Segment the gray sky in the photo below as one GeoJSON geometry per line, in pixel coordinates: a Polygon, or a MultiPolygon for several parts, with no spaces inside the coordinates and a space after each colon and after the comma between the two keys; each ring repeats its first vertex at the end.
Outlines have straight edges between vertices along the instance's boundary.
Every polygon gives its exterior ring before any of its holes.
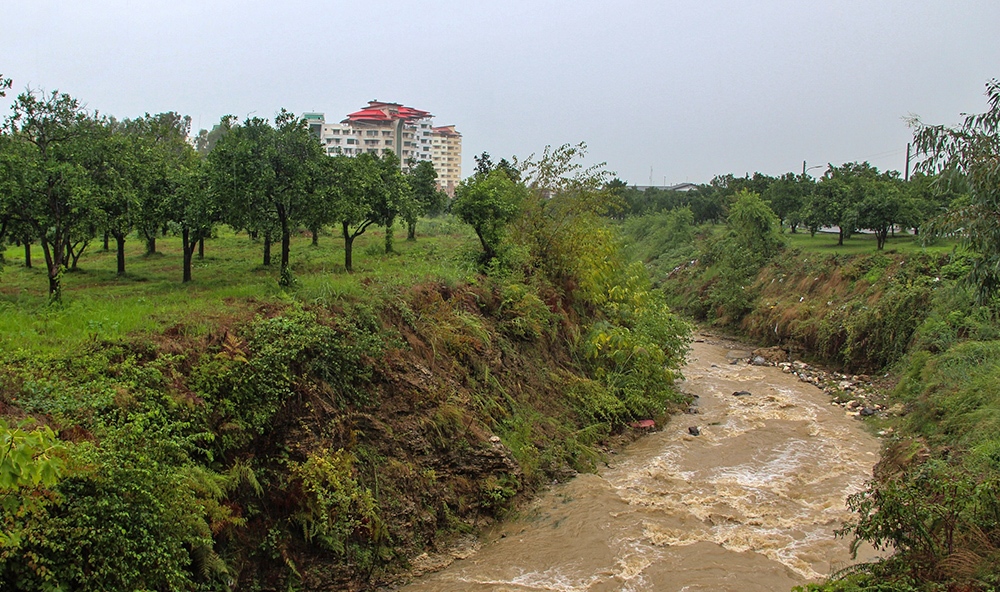
{"type": "Polygon", "coordinates": [[[437,125],[454,124],[463,135],[464,174],[472,172],[473,156],[487,150],[496,158],[540,152],[544,146],[587,141],[590,163],[602,161],[630,184],[664,183],[707,182],[716,174],[761,172],[776,175],[808,165],[867,160],[882,169],[903,169],[910,132],[902,118],[911,112],[932,123],[957,123],[961,112],[985,111],[985,82],[1000,75],[1000,2],[994,0],[737,1],[565,0],[354,2],[334,0],[238,1],[189,0],[0,0],[0,74],[13,78],[15,92],[31,87],[68,92],[96,110],[122,118],[171,110],[192,116],[195,128],[210,128],[223,114],[271,116],[279,109],[326,112],[328,120],[338,120],[374,99],[398,102],[434,113],[437,125]]]}

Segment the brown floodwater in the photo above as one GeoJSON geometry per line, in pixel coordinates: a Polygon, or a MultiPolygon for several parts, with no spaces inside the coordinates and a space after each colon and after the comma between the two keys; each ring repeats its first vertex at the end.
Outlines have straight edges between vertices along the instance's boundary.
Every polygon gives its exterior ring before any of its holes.
{"type": "Polygon", "coordinates": [[[851,564],[848,540],[835,538],[834,532],[850,514],[845,505],[846,496],[862,488],[878,458],[879,443],[820,390],[775,367],[728,363],[727,354],[739,346],[703,335],[692,345],[681,389],[698,397],[697,414],[676,416],[665,427],[610,458],[608,468],[556,486],[537,499],[518,520],[503,525],[489,534],[476,552],[402,588],[408,592],[491,591],[780,591],[818,579],[851,564]],[[691,436],[688,427],[698,427],[701,435],[691,436]],[[734,396],[735,391],[750,391],[750,395],[734,396]]]}

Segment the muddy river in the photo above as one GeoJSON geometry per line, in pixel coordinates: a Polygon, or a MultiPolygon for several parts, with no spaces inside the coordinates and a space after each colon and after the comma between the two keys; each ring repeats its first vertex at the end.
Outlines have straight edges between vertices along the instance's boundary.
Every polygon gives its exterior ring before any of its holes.
{"type": "Polygon", "coordinates": [[[523,513],[523,517],[490,533],[480,548],[443,570],[424,577],[401,589],[408,591],[762,591],[783,590],[818,579],[851,563],[848,540],[835,538],[833,533],[849,515],[845,505],[846,496],[862,487],[878,457],[879,443],[822,392],[775,367],[731,364],[726,355],[739,346],[702,335],[692,345],[682,390],[698,396],[697,413],[674,417],[666,427],[609,459],[609,467],[552,488],[523,513]]]}

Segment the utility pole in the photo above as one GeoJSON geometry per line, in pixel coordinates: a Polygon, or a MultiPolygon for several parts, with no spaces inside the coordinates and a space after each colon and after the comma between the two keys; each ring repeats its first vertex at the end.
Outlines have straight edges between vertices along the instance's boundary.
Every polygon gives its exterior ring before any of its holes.
{"type": "Polygon", "coordinates": [[[911,145],[908,141],[907,145],[906,154],[905,171],[904,182],[909,180],[910,167],[911,151],[911,145]]]}
{"type": "Polygon", "coordinates": [[[803,160],[802,169],[802,176],[804,177],[806,173],[806,162],[807,161],[803,160]]]}

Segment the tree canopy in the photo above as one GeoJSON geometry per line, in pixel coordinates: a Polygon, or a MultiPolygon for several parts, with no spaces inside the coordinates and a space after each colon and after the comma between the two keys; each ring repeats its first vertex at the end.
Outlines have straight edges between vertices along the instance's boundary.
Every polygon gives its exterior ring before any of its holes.
{"type": "Polygon", "coordinates": [[[959,183],[967,184],[970,199],[953,207],[945,214],[936,218],[931,226],[932,234],[958,234],[965,245],[979,256],[968,278],[975,285],[979,302],[986,302],[995,296],[1000,285],[1000,81],[993,79],[986,84],[988,110],[982,113],[966,115],[962,123],[955,127],[925,124],[915,117],[911,122],[915,130],[914,138],[918,151],[927,156],[917,167],[920,171],[939,174],[938,182],[944,189],[959,183]]]}
{"type": "Polygon", "coordinates": [[[82,153],[91,148],[88,142],[93,131],[92,118],[75,98],[57,91],[49,93],[28,90],[17,97],[11,108],[12,112],[4,121],[3,128],[10,135],[1,158],[10,193],[2,197],[5,201],[3,209],[15,220],[32,229],[34,235],[41,241],[47,266],[50,298],[57,301],[61,299],[61,275],[66,264],[71,235],[94,210],[94,197],[86,171],[80,163],[82,153]]]}

